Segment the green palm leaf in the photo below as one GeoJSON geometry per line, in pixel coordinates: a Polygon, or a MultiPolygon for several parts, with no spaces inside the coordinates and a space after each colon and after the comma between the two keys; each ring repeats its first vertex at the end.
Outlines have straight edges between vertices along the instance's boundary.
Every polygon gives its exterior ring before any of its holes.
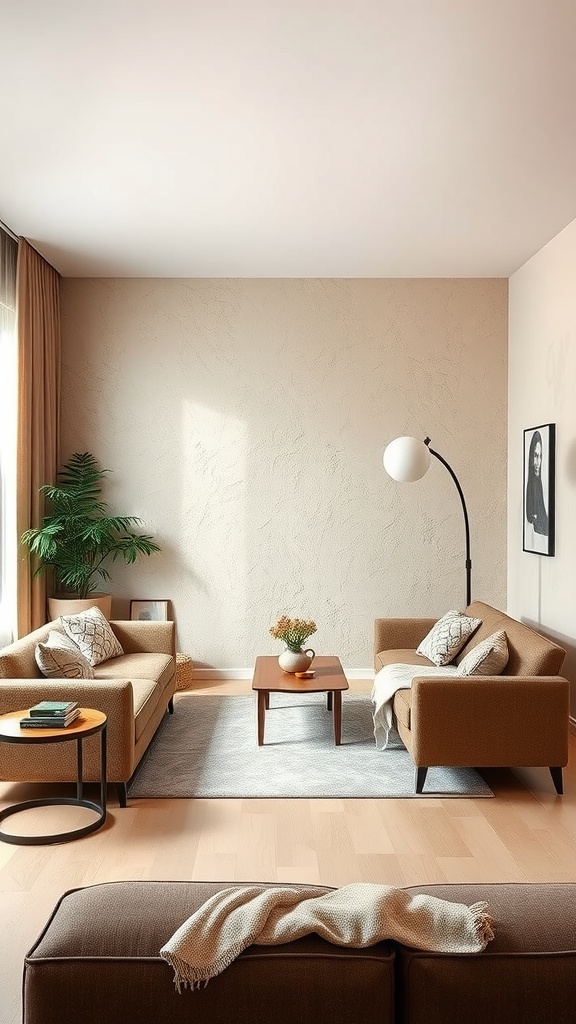
{"type": "Polygon", "coordinates": [[[35,574],[53,570],[57,586],[84,598],[97,589],[99,582],[111,580],[105,561],[120,558],[127,563],[134,563],[139,555],[148,555],[161,550],[150,535],[135,533],[133,528],[141,525],[141,520],[135,516],[108,516],[108,504],[101,499],[102,482],[110,471],[100,468],[94,456],[89,453],[75,453],[59,472],[56,483],[39,488],[45,496],[48,509],[40,529],[28,529],[21,538],[36,563],[35,574]]]}

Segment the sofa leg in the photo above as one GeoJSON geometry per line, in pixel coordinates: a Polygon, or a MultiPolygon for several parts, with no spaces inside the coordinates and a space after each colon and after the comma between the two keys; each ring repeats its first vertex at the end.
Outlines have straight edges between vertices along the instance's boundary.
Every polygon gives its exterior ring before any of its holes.
{"type": "Polygon", "coordinates": [[[549,770],[555,787],[558,794],[561,795],[563,794],[563,788],[562,767],[550,767],[549,770]]]}
{"type": "Polygon", "coordinates": [[[422,793],[428,769],[428,767],[416,767],[416,793],[422,793]]]}
{"type": "Polygon", "coordinates": [[[171,697],[169,701],[167,706],[169,714],[173,714],[174,712],[174,708],[173,697],[171,697]]]}
{"type": "Polygon", "coordinates": [[[120,807],[127,808],[127,783],[123,782],[119,782],[115,784],[119,801],[120,807]]]}

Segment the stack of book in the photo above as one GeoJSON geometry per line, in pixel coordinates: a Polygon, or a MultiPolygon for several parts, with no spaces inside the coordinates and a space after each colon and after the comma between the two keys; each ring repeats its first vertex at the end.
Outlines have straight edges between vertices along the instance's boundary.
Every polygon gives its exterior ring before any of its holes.
{"type": "Polygon", "coordinates": [[[20,728],[64,728],[72,723],[81,714],[77,701],[42,701],[30,708],[27,717],[23,717],[20,721],[20,728]]]}

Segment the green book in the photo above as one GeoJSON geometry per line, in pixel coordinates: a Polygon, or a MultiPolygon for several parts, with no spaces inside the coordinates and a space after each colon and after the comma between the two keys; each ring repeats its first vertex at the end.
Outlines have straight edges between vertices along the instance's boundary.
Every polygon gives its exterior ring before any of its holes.
{"type": "Polygon", "coordinates": [[[78,701],[69,701],[65,702],[59,701],[50,701],[46,700],[38,703],[29,709],[29,717],[46,717],[52,715],[60,717],[66,716],[74,709],[78,707],[78,701]]]}

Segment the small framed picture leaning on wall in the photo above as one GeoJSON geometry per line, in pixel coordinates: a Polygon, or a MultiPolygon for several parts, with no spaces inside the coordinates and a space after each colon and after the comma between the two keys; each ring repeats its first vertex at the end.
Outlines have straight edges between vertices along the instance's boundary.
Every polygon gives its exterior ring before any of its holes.
{"type": "Polygon", "coordinates": [[[545,424],[537,427],[525,429],[523,435],[523,466],[524,470],[523,507],[523,551],[551,556],[555,555],[555,424],[545,424]]]}
{"type": "Polygon", "coordinates": [[[169,600],[164,600],[145,599],[141,600],[130,600],[130,620],[135,621],[167,621],[169,618],[169,600]]]}

